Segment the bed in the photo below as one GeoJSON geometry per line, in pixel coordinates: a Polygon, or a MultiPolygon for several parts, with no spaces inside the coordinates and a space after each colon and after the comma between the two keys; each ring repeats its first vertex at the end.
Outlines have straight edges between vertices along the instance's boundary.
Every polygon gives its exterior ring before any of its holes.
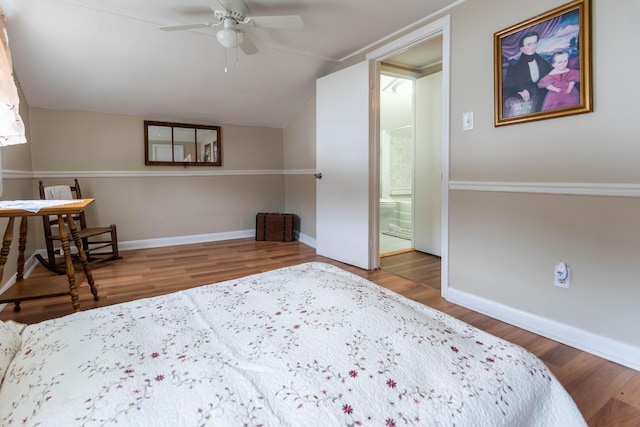
{"type": "Polygon", "coordinates": [[[586,426],[573,400],[541,361],[522,348],[488,334],[443,313],[410,300],[333,265],[313,262],[152,298],[98,308],[27,326],[9,321],[0,323],[0,374],[4,376],[0,389],[0,425],[41,426],[163,426],[402,426],[586,426]]]}

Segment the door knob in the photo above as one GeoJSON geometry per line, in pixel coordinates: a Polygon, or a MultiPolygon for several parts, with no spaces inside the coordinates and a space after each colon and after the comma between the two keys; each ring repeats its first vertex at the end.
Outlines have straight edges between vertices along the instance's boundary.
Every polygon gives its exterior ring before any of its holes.
{"type": "Polygon", "coordinates": [[[317,179],[322,179],[322,173],[318,173],[314,174],[314,177],[317,179]]]}

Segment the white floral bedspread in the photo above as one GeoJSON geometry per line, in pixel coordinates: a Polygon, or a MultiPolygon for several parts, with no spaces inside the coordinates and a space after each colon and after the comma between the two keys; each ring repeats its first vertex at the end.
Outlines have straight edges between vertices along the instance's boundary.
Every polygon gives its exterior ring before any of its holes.
{"type": "Polygon", "coordinates": [[[157,297],[77,313],[26,327],[22,334],[22,345],[8,369],[0,391],[0,425],[31,426],[115,425],[124,426],[382,426],[585,426],[584,421],[572,400],[542,362],[523,349],[478,330],[447,315],[414,302],[345,271],[324,263],[310,263],[157,297]]]}

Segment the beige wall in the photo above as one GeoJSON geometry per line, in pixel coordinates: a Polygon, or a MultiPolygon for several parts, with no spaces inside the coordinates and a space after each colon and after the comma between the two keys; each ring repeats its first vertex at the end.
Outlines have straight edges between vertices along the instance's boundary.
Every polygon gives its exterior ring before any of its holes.
{"type": "Polygon", "coordinates": [[[315,90],[314,95],[309,98],[295,117],[286,127],[283,132],[284,156],[284,167],[288,172],[285,178],[285,188],[286,208],[287,212],[294,213],[300,217],[300,232],[306,237],[315,239],[316,214],[315,210],[316,184],[313,174],[315,170],[315,129],[315,90]]]}
{"type": "Polygon", "coordinates": [[[69,183],[71,178],[79,175],[84,197],[96,198],[96,202],[88,210],[89,218],[99,224],[117,223],[119,240],[128,241],[249,230],[255,228],[255,214],[260,211],[283,211],[284,204],[282,129],[222,126],[222,168],[211,167],[144,166],[143,118],[137,117],[31,108],[31,145],[35,177],[54,176],[43,179],[46,185],[69,183]]]}
{"type": "Polygon", "coordinates": [[[468,1],[457,8],[452,18],[451,102],[451,176],[452,180],[640,183],[640,170],[637,166],[637,156],[640,152],[633,130],[632,112],[637,111],[635,98],[640,92],[635,71],[637,60],[628,52],[634,48],[631,40],[638,39],[637,22],[640,12],[637,0],[619,0],[614,8],[605,2],[593,1],[593,39],[594,113],[497,128],[493,127],[493,33],[540,13],[566,3],[564,0],[544,0],[533,2],[523,2],[514,8],[509,0],[492,0],[492,8],[502,13],[484,13],[486,6],[477,1],[468,1]],[[462,131],[461,118],[464,111],[474,111],[476,128],[471,132],[462,131]],[[607,36],[622,29],[628,33],[614,41],[607,36]]]}
{"type": "MultiPolygon", "coordinates": [[[[232,176],[204,176],[102,177],[98,178],[86,177],[80,179],[83,196],[95,198],[95,202],[87,210],[88,221],[93,224],[106,225],[113,223],[117,225],[119,240],[123,242],[251,230],[255,229],[255,214],[261,211],[282,211],[284,206],[283,175],[262,175],[232,176]]],[[[71,183],[72,178],[45,179],[47,186],[71,183]]],[[[40,247],[44,247],[43,241],[39,240],[40,247]]]]}
{"type": "MultiPolygon", "coordinates": [[[[636,259],[640,249],[637,219],[640,215],[640,199],[614,197],[475,191],[451,191],[450,196],[450,287],[591,332],[640,347],[640,336],[635,325],[640,323],[637,303],[640,299],[640,264],[636,259]],[[563,260],[571,267],[573,275],[570,291],[553,287],[553,266],[563,260]]],[[[640,13],[637,3],[631,0],[618,1],[614,9],[604,2],[593,1],[593,88],[595,109],[593,113],[497,128],[493,126],[493,33],[565,3],[561,0],[522,2],[514,9],[510,0],[493,0],[490,9],[503,13],[488,13],[485,2],[466,1],[452,13],[451,99],[451,181],[512,184],[529,183],[640,184],[640,149],[632,115],[637,109],[635,97],[628,94],[640,94],[640,82],[634,75],[636,57],[629,54],[640,34],[636,28],[640,13]],[[462,131],[462,114],[465,110],[475,112],[475,131],[462,131]],[[616,33],[623,27],[627,35],[614,41],[606,35],[616,33]]]]}
{"type": "MultiPolygon", "coordinates": [[[[33,160],[33,169],[36,173],[47,171],[142,171],[146,173],[185,171],[196,172],[239,170],[281,170],[283,166],[282,129],[236,126],[222,126],[221,132],[223,156],[222,167],[191,167],[186,171],[180,166],[144,166],[144,135],[143,122],[146,118],[131,116],[101,114],[88,112],[65,111],[37,108],[30,108],[31,148],[33,160]]],[[[200,123],[205,124],[215,125],[215,123],[200,123]]]]}

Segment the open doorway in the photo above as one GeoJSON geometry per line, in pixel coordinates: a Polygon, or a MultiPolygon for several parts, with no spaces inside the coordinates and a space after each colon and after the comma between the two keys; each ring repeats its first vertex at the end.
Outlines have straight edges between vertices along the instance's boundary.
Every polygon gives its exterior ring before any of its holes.
{"type": "Polygon", "coordinates": [[[380,192],[379,233],[380,267],[432,287],[440,287],[440,258],[442,254],[442,145],[442,36],[436,36],[382,60],[380,70],[380,143],[379,162],[380,192]]]}
{"type": "Polygon", "coordinates": [[[380,196],[379,216],[380,242],[380,256],[382,257],[413,250],[413,206],[414,154],[414,123],[415,119],[414,108],[414,78],[392,67],[383,66],[380,82],[380,150],[379,158],[380,196]]]}

